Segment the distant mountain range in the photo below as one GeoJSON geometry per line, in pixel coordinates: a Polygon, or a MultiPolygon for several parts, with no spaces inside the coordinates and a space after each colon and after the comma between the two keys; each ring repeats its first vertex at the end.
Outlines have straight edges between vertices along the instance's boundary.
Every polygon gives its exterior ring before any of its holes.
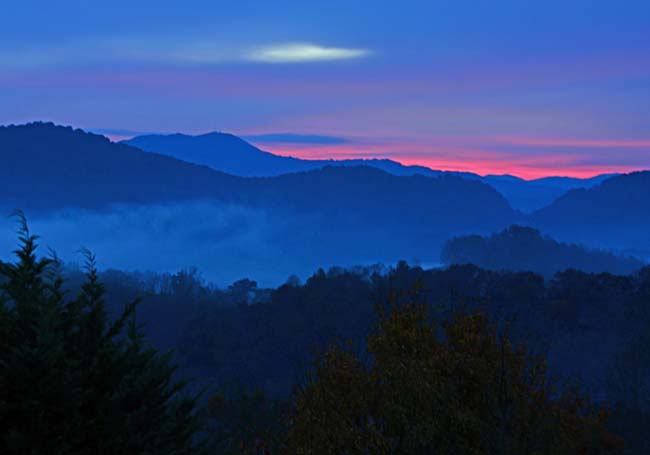
{"type": "Polygon", "coordinates": [[[194,136],[181,134],[161,135],[143,135],[122,142],[145,151],[164,154],[186,161],[207,166],[229,174],[248,177],[271,177],[289,173],[310,171],[327,166],[370,166],[398,176],[421,175],[431,177],[439,177],[443,175],[451,175],[485,182],[503,194],[513,208],[526,212],[542,208],[569,190],[577,188],[589,188],[616,174],[607,174],[588,179],[581,179],[565,177],[550,177],[528,181],[509,175],[493,175],[481,176],[475,173],[434,170],[423,166],[407,166],[395,161],[387,159],[306,160],[292,157],[280,156],[261,150],[242,139],[231,134],[217,132],[194,136]]]}
{"type": "MultiPolygon", "coordinates": [[[[467,218],[466,211],[482,212],[481,207],[490,206],[494,217],[514,214],[503,197],[486,184],[445,174],[436,180],[419,175],[397,176],[371,166],[321,166],[308,171],[268,177],[241,177],[161,154],[145,152],[126,144],[112,142],[102,136],[48,123],[34,123],[22,126],[0,127],[0,144],[3,162],[0,175],[7,186],[2,196],[3,205],[17,205],[38,209],[52,209],[68,207],[97,208],[113,203],[161,203],[194,199],[209,199],[224,202],[321,211],[328,208],[339,212],[353,206],[355,214],[394,209],[436,219],[443,209],[447,218],[467,218]]],[[[229,136],[239,146],[247,145],[229,136]]]]}
{"type": "MultiPolygon", "coordinates": [[[[0,148],[4,165],[0,167],[0,180],[4,184],[0,205],[6,209],[21,208],[30,213],[44,214],[54,211],[80,209],[110,211],[113,205],[181,204],[198,201],[225,206],[239,206],[270,214],[283,224],[283,237],[276,240],[288,255],[314,255],[335,263],[339,259],[359,262],[421,257],[425,260],[435,259],[443,240],[458,232],[491,232],[518,220],[519,215],[495,189],[481,182],[450,175],[431,178],[420,175],[397,176],[369,166],[328,166],[309,171],[264,178],[233,176],[202,165],[194,164],[161,154],[145,152],[126,144],[114,143],[104,137],[69,128],[46,123],[34,123],[29,125],[0,127],[0,148]]],[[[204,241],[217,234],[207,232],[204,241]]],[[[240,146],[246,146],[230,136],[240,146]]]]}
{"type": "MultiPolygon", "coordinates": [[[[321,168],[325,166],[368,166],[377,168],[395,175],[409,176],[419,174],[427,176],[439,176],[444,173],[421,166],[406,166],[388,159],[309,160],[276,155],[259,149],[242,139],[231,134],[214,132],[195,136],[181,134],[161,135],[142,135],[121,142],[145,151],[165,154],[186,161],[204,165],[234,175],[249,177],[271,177],[289,173],[303,172],[321,168]]],[[[477,174],[452,172],[448,174],[461,175],[479,179],[477,174]]]]}
{"type": "Polygon", "coordinates": [[[589,178],[583,179],[567,177],[548,177],[531,180],[525,180],[511,175],[488,175],[480,179],[504,195],[512,207],[526,213],[538,210],[548,205],[572,189],[591,188],[619,174],[603,174],[589,178]]]}
{"type": "MultiPolygon", "coordinates": [[[[0,127],[0,148],[2,152],[0,208],[6,212],[18,207],[39,218],[64,210],[66,221],[79,218],[79,209],[117,217],[132,209],[126,224],[138,219],[138,226],[168,242],[167,233],[199,223],[179,244],[176,248],[202,248],[216,241],[227,246],[234,235],[242,247],[254,249],[220,258],[220,267],[231,267],[238,262],[243,269],[232,270],[239,275],[249,270],[269,270],[269,264],[256,262],[257,249],[270,247],[266,261],[271,261],[276,275],[286,278],[298,262],[306,267],[395,261],[401,259],[437,263],[444,241],[454,236],[495,233],[513,224],[524,224],[539,228],[558,239],[650,258],[650,171],[612,177],[597,185],[598,179],[589,181],[593,188],[572,190],[545,207],[527,216],[512,208],[504,197],[483,179],[430,170],[421,171],[386,160],[359,161],[362,165],[322,162],[314,169],[268,177],[239,177],[161,153],[146,152],[124,143],[115,143],[102,136],[48,123],[33,123],[28,125],[0,127]],[[159,220],[141,220],[153,212],[137,212],[137,207],[172,206],[159,220]],[[196,202],[214,207],[203,211],[177,209],[196,202]],[[196,221],[184,218],[187,212],[199,217],[196,221]],[[218,210],[214,206],[243,208],[218,210]],[[242,231],[242,216],[248,230],[242,231]],[[378,169],[380,164],[394,172],[378,169]],[[216,216],[224,222],[213,222],[216,216]]],[[[231,135],[216,136],[249,156],[297,166],[313,166],[314,162],[271,156],[231,135]]],[[[551,178],[530,183],[509,176],[491,177],[501,183],[565,187],[576,183],[571,179],[551,178]]],[[[126,238],[149,240],[140,230],[138,235],[122,234],[126,238]]],[[[229,158],[232,148],[225,155],[235,167],[239,161],[229,158]]],[[[177,140],[193,142],[193,138],[181,137],[177,140]]]]}

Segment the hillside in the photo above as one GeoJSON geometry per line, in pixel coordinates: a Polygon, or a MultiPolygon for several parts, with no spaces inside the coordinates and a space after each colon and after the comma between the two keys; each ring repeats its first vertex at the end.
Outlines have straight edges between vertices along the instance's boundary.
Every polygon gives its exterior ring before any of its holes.
{"type": "Polygon", "coordinates": [[[321,163],[312,165],[296,158],[277,156],[259,149],[240,138],[230,134],[217,132],[196,136],[191,136],[182,134],[160,135],[144,135],[122,142],[148,152],[160,153],[186,161],[207,166],[234,175],[248,177],[266,177],[315,169],[322,167],[321,163]]]}
{"type": "Polygon", "coordinates": [[[441,261],[446,264],[473,264],[486,269],[495,270],[532,271],[548,277],[567,269],[576,269],[591,273],[599,273],[608,272],[618,274],[629,274],[635,272],[645,264],[634,258],[617,256],[607,252],[588,249],[576,244],[561,243],[547,236],[543,236],[537,229],[514,225],[507,229],[487,237],[477,235],[456,237],[449,240],[444,244],[441,261]]]}
{"type": "Polygon", "coordinates": [[[580,240],[596,246],[606,245],[650,257],[650,197],[650,170],[613,177],[590,189],[577,189],[569,192],[548,206],[533,213],[530,219],[531,223],[551,234],[569,240],[580,240]]]}
{"type": "Polygon", "coordinates": [[[544,223],[552,219],[563,218],[565,222],[578,223],[589,223],[596,222],[608,225],[620,224],[626,221],[646,221],[650,220],[650,176],[650,170],[641,172],[636,172],[611,178],[590,189],[576,189],[569,192],[548,206],[539,210],[534,214],[534,218],[544,223]]]}
{"type": "Polygon", "coordinates": [[[104,207],[111,203],[145,204],[152,203],[162,203],[206,197],[227,199],[243,180],[206,167],[188,163],[167,156],[142,152],[126,145],[112,143],[105,137],[47,123],[33,123],[29,125],[0,127],[0,147],[2,151],[3,165],[0,169],[0,179],[5,185],[0,201],[0,206],[11,209],[16,207],[28,210],[46,211],[69,207],[91,209],[104,207]]]}

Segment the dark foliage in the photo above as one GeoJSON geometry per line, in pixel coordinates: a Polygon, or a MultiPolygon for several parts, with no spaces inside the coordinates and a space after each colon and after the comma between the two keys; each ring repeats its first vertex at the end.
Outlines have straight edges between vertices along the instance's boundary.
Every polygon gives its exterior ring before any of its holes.
{"type": "Polygon", "coordinates": [[[29,233],[26,222],[21,218],[20,243],[15,264],[2,264],[0,271],[3,280],[0,290],[0,429],[0,452],[4,454],[116,454],[120,453],[155,454],[191,454],[200,453],[194,441],[199,422],[195,413],[196,399],[182,396],[183,383],[171,380],[175,369],[172,365],[170,355],[161,355],[146,344],[133,319],[137,301],[130,302],[111,323],[105,311],[103,286],[99,280],[92,254],[87,254],[86,279],[77,298],[66,298],[56,259],[39,259],[36,255],[36,237],[29,233]]]}
{"type": "Polygon", "coordinates": [[[177,346],[183,374],[198,378],[201,384],[221,390],[228,389],[232,383],[239,383],[248,390],[264,389],[269,400],[287,399],[294,384],[304,384],[311,367],[314,353],[342,340],[352,340],[352,350],[362,358],[366,348],[365,338],[377,321],[374,303],[421,282],[421,298],[439,320],[448,320],[458,312],[482,311],[499,329],[508,326],[513,343],[525,344],[531,353],[547,355],[549,376],[560,383],[579,381],[584,392],[599,402],[605,400],[612,402],[612,414],[608,425],[628,441],[629,453],[641,453],[635,447],[644,447],[646,438],[643,423],[650,417],[650,409],[634,397],[643,396],[648,364],[642,337],[650,324],[650,267],[632,275],[590,274],[575,270],[567,270],[546,281],[540,276],[529,272],[499,272],[483,270],[475,266],[453,266],[443,270],[424,270],[401,263],[394,268],[321,269],[303,284],[295,277],[276,289],[259,289],[249,279],[222,290],[207,286],[196,273],[189,271],[174,275],[152,276],[123,274],[115,271],[103,275],[109,290],[107,297],[114,309],[116,303],[145,289],[147,296],[138,309],[139,320],[148,321],[146,329],[152,340],[167,348],[177,346]]]}
{"type": "Polygon", "coordinates": [[[548,376],[544,358],[528,354],[524,346],[514,344],[506,332],[500,332],[479,313],[459,315],[444,323],[431,318],[425,305],[412,298],[400,305],[392,298],[388,309],[380,309],[379,324],[366,341],[371,360],[367,365],[349,350],[335,345],[318,360],[313,377],[295,394],[285,450],[288,454],[429,454],[556,454],[621,453],[622,441],[605,429],[606,412],[592,408],[573,390],[556,390],[548,376]]]}
{"type": "MultiPolygon", "coordinates": [[[[314,355],[332,342],[351,339],[353,351],[364,357],[365,338],[377,321],[374,305],[392,292],[407,289],[419,282],[422,287],[421,298],[439,320],[449,320],[456,312],[480,310],[499,328],[508,325],[513,343],[524,343],[532,353],[546,354],[548,361],[549,375],[560,383],[579,381],[585,393],[598,401],[609,400],[613,406],[613,413],[608,425],[629,440],[630,453],[638,453],[633,447],[643,447],[645,436],[642,424],[650,415],[650,409],[642,407],[638,401],[629,400],[619,391],[628,390],[635,377],[639,393],[644,393],[643,378],[647,378],[648,359],[637,354],[624,354],[633,347],[631,339],[638,340],[650,324],[648,313],[650,306],[650,272],[646,268],[633,275],[590,274],[574,270],[562,272],[545,282],[541,276],[528,272],[491,272],[472,266],[454,266],[444,270],[422,270],[402,263],[392,270],[368,269],[319,271],[303,284],[294,280],[274,290],[257,291],[259,297],[244,305],[235,305],[229,290],[212,293],[183,327],[167,320],[167,333],[181,331],[179,354],[184,366],[192,375],[205,377],[210,384],[225,385],[230,381],[237,381],[252,389],[261,388],[272,396],[286,399],[293,384],[304,384],[314,355]]],[[[155,313],[155,295],[147,310],[155,313]]]]}
{"type": "MultiPolygon", "coordinates": [[[[650,302],[650,293],[644,286],[647,274],[620,276],[569,271],[557,275],[547,282],[534,273],[492,272],[472,266],[455,266],[445,270],[424,270],[403,264],[385,274],[372,269],[355,271],[333,269],[328,272],[319,271],[302,285],[286,284],[270,292],[259,293],[260,298],[247,305],[231,305],[230,291],[211,294],[192,316],[185,315],[183,327],[175,320],[167,320],[167,333],[183,332],[179,342],[179,353],[185,365],[197,374],[213,377],[217,382],[237,379],[252,387],[261,387],[273,395],[286,395],[294,383],[302,379],[315,349],[341,339],[351,339],[361,348],[364,337],[375,323],[374,302],[384,298],[393,290],[406,289],[418,280],[423,284],[423,297],[442,317],[449,316],[454,308],[481,309],[494,321],[515,320],[513,335],[519,340],[525,339],[537,349],[548,352],[551,372],[559,376],[579,377],[592,392],[602,397],[608,366],[633,327],[637,327],[641,321],[625,310],[636,302],[650,302]]],[[[146,308],[152,318],[156,318],[156,301],[162,297],[152,296],[146,308]]]]}
{"type": "Polygon", "coordinates": [[[239,385],[213,395],[208,401],[204,409],[204,417],[206,421],[207,444],[211,453],[227,455],[262,455],[279,453],[286,431],[286,416],[288,409],[288,402],[270,399],[260,390],[249,390],[239,385]]]}

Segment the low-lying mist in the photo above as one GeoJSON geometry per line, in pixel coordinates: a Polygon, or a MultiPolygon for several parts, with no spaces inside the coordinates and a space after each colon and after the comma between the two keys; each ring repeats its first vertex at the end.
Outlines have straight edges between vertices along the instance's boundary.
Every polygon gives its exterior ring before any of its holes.
{"type": "MultiPolygon", "coordinates": [[[[131,206],[115,206],[105,211],[66,210],[45,214],[27,215],[31,233],[39,235],[40,253],[44,254],[51,248],[65,262],[72,263],[84,261],[80,251],[84,247],[96,254],[100,269],[113,268],[132,271],[173,272],[190,267],[197,267],[205,279],[221,286],[245,277],[255,280],[262,286],[277,286],[294,274],[304,279],[320,267],[360,265],[402,259],[391,257],[384,248],[374,246],[385,233],[361,232],[346,234],[332,232],[327,221],[312,217],[272,213],[248,207],[216,204],[205,201],[171,205],[131,206]]],[[[16,245],[16,230],[18,226],[15,218],[3,217],[0,221],[0,260],[9,260],[16,245]]],[[[437,252],[431,251],[429,261],[437,259],[437,252]]]]}

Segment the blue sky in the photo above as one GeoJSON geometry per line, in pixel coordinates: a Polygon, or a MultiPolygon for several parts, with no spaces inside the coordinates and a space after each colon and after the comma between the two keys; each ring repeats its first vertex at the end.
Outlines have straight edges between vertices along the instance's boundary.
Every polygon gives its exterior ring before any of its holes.
{"type": "Polygon", "coordinates": [[[188,2],[118,0],[109,2],[25,1],[4,5],[0,23],[0,124],[44,119],[89,129],[201,133],[216,129],[259,138],[257,144],[274,152],[309,157],[384,157],[441,168],[497,173],[509,172],[528,177],[552,174],[577,175],[650,168],[650,1],[471,1],[387,2],[194,1],[188,2]],[[299,141],[295,135],[333,137],[334,141],[299,141]]]}

